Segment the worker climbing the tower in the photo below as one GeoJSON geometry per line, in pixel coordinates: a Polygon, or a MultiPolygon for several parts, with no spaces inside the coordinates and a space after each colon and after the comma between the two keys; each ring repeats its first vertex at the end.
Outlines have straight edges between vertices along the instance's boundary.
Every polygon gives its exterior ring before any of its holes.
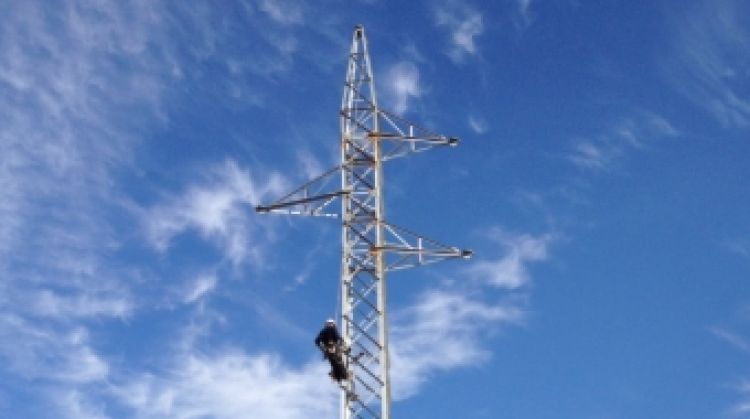
{"type": "Polygon", "coordinates": [[[319,347],[323,354],[324,358],[330,362],[331,368],[330,377],[338,382],[348,379],[348,373],[344,361],[344,346],[343,341],[337,329],[334,319],[328,319],[324,326],[315,339],[315,344],[319,347]]]}

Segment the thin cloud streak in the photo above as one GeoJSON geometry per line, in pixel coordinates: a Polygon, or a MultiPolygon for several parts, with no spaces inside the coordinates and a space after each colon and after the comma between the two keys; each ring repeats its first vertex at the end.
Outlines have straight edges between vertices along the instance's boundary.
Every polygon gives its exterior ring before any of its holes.
{"type": "Polygon", "coordinates": [[[516,26],[519,30],[523,30],[527,28],[532,24],[533,20],[533,14],[531,11],[531,6],[534,0],[516,0],[517,11],[516,12],[518,17],[516,20],[516,26]]]}
{"type": "MultiPolygon", "coordinates": [[[[104,399],[99,398],[102,383],[119,374],[100,347],[98,329],[135,317],[149,296],[142,287],[134,294],[132,286],[149,287],[142,282],[143,268],[118,260],[118,252],[128,244],[142,211],[128,196],[118,175],[133,172],[134,158],[144,141],[139,136],[167,123],[172,86],[198,74],[184,70],[199,62],[215,60],[215,52],[226,47],[225,34],[209,24],[201,6],[164,8],[161,3],[102,1],[90,4],[67,2],[51,8],[36,2],[16,3],[0,25],[0,186],[0,301],[0,356],[4,362],[3,376],[34,382],[36,402],[57,406],[56,417],[102,417],[104,399]]],[[[224,169],[225,181],[234,187],[217,194],[196,189],[195,205],[183,228],[203,228],[210,240],[216,240],[234,264],[252,257],[253,246],[247,244],[249,231],[231,232],[226,229],[248,225],[233,212],[242,188],[242,169],[224,169]]],[[[272,57],[288,57],[296,51],[294,42],[281,38],[277,41],[270,30],[265,48],[269,62],[289,62],[272,57]]],[[[194,301],[209,292],[211,283],[202,283],[179,297],[194,301]]],[[[258,69],[241,67],[228,77],[240,77],[244,71],[263,75],[258,69]]],[[[182,231],[167,230],[161,239],[166,244],[182,231]]],[[[233,87],[247,93],[249,86],[240,85],[233,87]]]]}
{"type": "Polygon", "coordinates": [[[571,148],[565,158],[579,168],[596,171],[608,171],[614,168],[617,163],[632,151],[645,149],[656,140],[677,137],[683,134],[664,117],[649,111],[640,111],[631,117],[623,118],[616,122],[605,132],[597,136],[588,138],[578,138],[572,141],[571,148]]]}
{"type": "Polygon", "coordinates": [[[741,256],[745,258],[750,258],[750,244],[748,241],[741,239],[737,239],[733,240],[728,240],[723,243],[724,247],[729,251],[737,255],[741,256]]]}
{"type": "Polygon", "coordinates": [[[420,74],[418,69],[414,63],[407,61],[402,61],[392,66],[387,72],[386,81],[387,97],[392,104],[393,110],[396,114],[402,115],[408,110],[410,100],[421,97],[422,93],[420,86],[420,74]]]}
{"type": "Polygon", "coordinates": [[[261,0],[257,6],[273,20],[283,25],[298,24],[303,21],[303,12],[301,6],[298,2],[290,0],[261,0]]]}
{"type": "Polygon", "coordinates": [[[672,13],[670,24],[672,30],[671,53],[665,56],[662,61],[663,71],[667,82],[671,84],[677,92],[684,95],[696,105],[703,108],[725,128],[747,128],[750,124],[750,101],[741,86],[746,85],[750,79],[750,75],[746,70],[750,48],[750,32],[743,17],[747,17],[750,11],[746,2],[731,0],[721,0],[709,2],[696,2],[683,13],[672,13]]]}
{"type": "Polygon", "coordinates": [[[476,133],[480,135],[486,133],[489,129],[488,123],[484,118],[477,116],[473,115],[469,115],[468,120],[469,127],[476,133]]]}
{"type": "Polygon", "coordinates": [[[457,368],[474,366],[488,360],[491,353],[485,346],[483,340],[489,330],[503,323],[520,323],[524,313],[512,303],[487,303],[461,291],[441,289],[435,289],[424,292],[413,306],[404,309],[395,314],[391,334],[392,379],[395,399],[400,400],[415,396],[436,372],[447,371],[457,368]]]}
{"type": "Polygon", "coordinates": [[[744,380],[737,386],[737,390],[740,394],[740,395],[744,400],[738,403],[730,409],[733,415],[744,415],[750,413],[750,381],[744,380]]]}
{"type": "Polygon", "coordinates": [[[183,194],[166,198],[164,202],[156,205],[144,213],[143,218],[145,234],[149,241],[158,251],[165,252],[173,240],[184,232],[191,230],[197,231],[202,237],[215,243],[220,247],[225,259],[236,265],[244,262],[249,258],[255,262],[260,262],[260,247],[252,243],[250,238],[256,227],[251,221],[248,209],[260,202],[266,194],[277,196],[286,188],[286,181],[277,174],[272,174],[266,183],[258,184],[252,180],[248,170],[240,168],[232,159],[210,171],[206,179],[189,186],[183,194]]]}
{"type": "Polygon", "coordinates": [[[547,259],[549,246],[555,239],[554,235],[548,234],[537,236],[526,234],[511,234],[502,229],[494,228],[488,234],[489,238],[501,246],[502,254],[498,259],[490,260],[478,260],[465,270],[468,276],[473,279],[494,287],[503,288],[511,290],[520,288],[528,284],[530,280],[527,265],[532,262],[539,262],[547,259]]]}
{"type": "Polygon", "coordinates": [[[108,364],[91,346],[87,330],[77,326],[58,327],[52,328],[37,322],[33,323],[19,316],[5,315],[0,323],[0,337],[6,342],[12,342],[12,345],[4,344],[0,346],[0,354],[5,361],[5,367],[25,378],[46,383],[71,387],[100,381],[106,378],[109,372],[108,364]]]}
{"type": "Polygon", "coordinates": [[[216,288],[218,281],[218,277],[214,274],[209,275],[203,275],[197,278],[189,287],[186,293],[184,300],[185,303],[193,303],[203,298],[216,288]]]}
{"type": "Polygon", "coordinates": [[[750,342],[746,339],[738,334],[728,330],[721,328],[715,327],[710,329],[711,333],[740,350],[750,353],[750,342]]]}
{"type": "Polygon", "coordinates": [[[435,374],[459,368],[474,367],[488,361],[492,353],[488,345],[488,339],[496,330],[505,325],[520,325],[525,321],[526,288],[531,279],[528,269],[530,263],[548,259],[548,247],[555,240],[551,234],[536,237],[528,234],[513,234],[496,227],[490,229],[487,238],[500,247],[499,259],[476,261],[462,270],[457,281],[451,281],[439,287],[423,291],[412,304],[395,312],[392,316],[391,336],[392,374],[395,400],[401,400],[417,395],[435,374]],[[497,290],[503,290],[505,295],[498,297],[497,290]]]}
{"type": "Polygon", "coordinates": [[[57,401],[57,405],[63,417],[79,419],[108,419],[110,416],[105,413],[104,406],[98,404],[90,400],[85,393],[79,390],[61,389],[52,392],[52,397],[57,401]]]}
{"type": "Polygon", "coordinates": [[[4,362],[3,375],[32,382],[43,402],[60,407],[59,417],[97,417],[96,409],[88,409],[82,398],[90,386],[103,383],[111,374],[110,364],[100,352],[92,331],[96,325],[129,318],[137,306],[130,289],[131,272],[109,263],[126,235],[111,223],[111,217],[122,212],[121,199],[113,187],[116,182],[114,170],[129,166],[138,140],[132,133],[134,120],[162,123],[164,114],[165,90],[174,76],[165,51],[163,28],[159,25],[159,6],[149,3],[123,3],[103,1],[85,6],[68,1],[54,7],[32,2],[15,3],[12,11],[4,15],[0,39],[0,182],[0,270],[3,297],[0,302],[0,353],[4,362]]]}
{"type": "Polygon", "coordinates": [[[484,30],[483,21],[483,15],[468,4],[451,1],[444,1],[434,9],[434,22],[437,27],[443,27],[448,29],[451,41],[448,51],[448,55],[454,63],[459,64],[464,62],[466,56],[472,56],[477,54],[478,50],[475,39],[482,34],[484,30]]]}
{"type": "Polygon", "coordinates": [[[284,364],[278,356],[270,354],[250,355],[237,349],[229,349],[212,354],[203,354],[193,351],[178,355],[166,373],[158,375],[143,373],[116,387],[114,393],[119,400],[139,417],[160,418],[189,418],[209,416],[216,419],[253,418],[305,419],[312,417],[331,417],[335,411],[338,388],[330,384],[327,375],[327,366],[322,362],[311,362],[297,369],[284,364]]]}

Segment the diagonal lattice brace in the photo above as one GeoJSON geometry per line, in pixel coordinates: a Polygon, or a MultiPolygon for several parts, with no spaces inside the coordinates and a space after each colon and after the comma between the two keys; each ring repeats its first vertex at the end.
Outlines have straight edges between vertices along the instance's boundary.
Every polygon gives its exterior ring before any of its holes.
{"type": "Polygon", "coordinates": [[[267,205],[257,205],[255,210],[259,213],[278,213],[296,215],[334,217],[340,217],[339,212],[327,212],[328,206],[341,196],[348,194],[348,191],[341,190],[340,187],[333,188],[331,184],[337,180],[341,167],[337,166],[325,172],[321,175],[311,180],[275,201],[267,205]]]}

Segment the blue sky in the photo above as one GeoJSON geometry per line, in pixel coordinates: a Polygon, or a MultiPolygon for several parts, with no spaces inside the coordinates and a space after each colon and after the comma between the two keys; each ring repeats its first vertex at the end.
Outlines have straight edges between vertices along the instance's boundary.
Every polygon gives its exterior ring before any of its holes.
{"type": "Polygon", "coordinates": [[[473,260],[448,262],[389,275],[395,418],[612,418],[750,418],[750,191],[746,180],[750,172],[750,3],[741,0],[627,1],[536,0],[399,2],[371,1],[101,2],[1,2],[0,40],[0,416],[12,418],[317,418],[337,415],[337,394],[311,341],[325,318],[336,312],[341,232],[336,221],[255,215],[253,205],[270,200],[337,162],[339,109],[352,27],[365,24],[381,105],[444,134],[463,138],[461,145],[390,162],[385,168],[387,218],[440,241],[475,249],[473,260]]]}

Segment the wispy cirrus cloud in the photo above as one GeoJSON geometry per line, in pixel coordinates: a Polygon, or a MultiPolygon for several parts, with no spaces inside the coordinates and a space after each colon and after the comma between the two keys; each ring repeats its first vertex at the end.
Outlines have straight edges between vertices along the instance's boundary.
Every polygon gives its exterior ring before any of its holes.
{"type": "Polygon", "coordinates": [[[434,10],[434,22],[436,26],[445,28],[449,31],[450,39],[450,46],[447,53],[451,60],[458,64],[464,62],[466,56],[472,56],[478,54],[478,50],[475,39],[482,34],[484,30],[482,13],[468,4],[454,1],[446,1],[439,4],[434,10]]]}
{"type": "Polygon", "coordinates": [[[128,319],[137,307],[130,288],[131,271],[108,263],[125,239],[112,219],[122,215],[121,198],[115,190],[117,169],[129,166],[139,140],[134,134],[134,120],[157,124],[164,122],[165,89],[175,76],[164,43],[164,29],[158,24],[161,6],[150,3],[121,3],[104,1],[85,5],[75,2],[63,2],[54,7],[34,1],[15,4],[4,14],[0,32],[0,179],[0,278],[3,296],[0,300],[0,355],[3,365],[0,376],[32,381],[40,397],[60,408],[59,417],[95,417],[74,394],[85,394],[88,388],[109,378],[110,364],[100,352],[92,331],[99,325],[128,319]]]}
{"type": "Polygon", "coordinates": [[[516,9],[515,11],[516,17],[514,20],[516,27],[520,30],[524,30],[532,24],[534,17],[531,8],[533,0],[516,0],[516,9]]]}
{"type": "Polygon", "coordinates": [[[737,333],[727,329],[718,327],[714,327],[709,329],[712,334],[730,344],[736,348],[746,352],[750,353],[750,340],[749,340],[737,333]]]}
{"type": "Polygon", "coordinates": [[[476,260],[467,270],[467,274],[474,279],[495,287],[510,289],[517,289],[528,284],[530,277],[527,267],[529,263],[547,260],[549,246],[555,240],[555,236],[551,234],[546,234],[539,236],[535,236],[528,234],[513,234],[499,228],[493,228],[488,233],[488,237],[500,245],[500,257],[496,259],[484,260],[476,260]]]}
{"type": "Polygon", "coordinates": [[[303,15],[302,4],[296,1],[290,0],[260,0],[257,6],[273,20],[284,25],[287,25],[301,23],[303,19],[303,15]]]}
{"type": "Polygon", "coordinates": [[[311,362],[299,368],[288,366],[277,355],[267,354],[251,355],[236,349],[227,349],[208,354],[192,351],[176,355],[174,361],[160,374],[143,373],[126,380],[114,390],[115,397],[138,417],[161,418],[179,418],[210,417],[219,419],[266,418],[293,419],[304,419],[312,417],[332,417],[337,407],[335,401],[338,396],[338,388],[330,383],[327,373],[327,365],[323,362],[311,362]]]}
{"type": "Polygon", "coordinates": [[[258,261],[260,249],[251,242],[251,234],[254,230],[254,225],[251,221],[249,209],[261,201],[266,194],[277,196],[286,189],[286,182],[279,174],[272,174],[267,182],[259,183],[254,182],[248,170],[240,168],[238,164],[232,160],[227,160],[222,164],[206,172],[202,179],[187,187],[182,194],[167,197],[164,201],[145,211],[142,216],[146,235],[153,246],[164,253],[175,238],[186,231],[197,231],[202,237],[215,243],[221,248],[225,258],[235,264],[241,263],[248,258],[258,261]]]}
{"type": "Polygon", "coordinates": [[[487,360],[491,353],[482,340],[490,329],[504,323],[519,323],[523,317],[523,311],[511,302],[494,303],[482,301],[475,296],[460,290],[440,289],[431,289],[422,293],[415,304],[399,311],[393,317],[393,326],[391,330],[391,348],[394,394],[395,400],[406,399],[418,393],[421,388],[436,372],[447,371],[457,368],[474,366],[487,360]]]}
{"type": "Polygon", "coordinates": [[[682,134],[666,118],[653,112],[641,111],[634,116],[621,119],[617,121],[605,132],[594,137],[584,138],[578,138],[572,141],[571,149],[566,156],[569,161],[580,168],[597,171],[609,171],[622,158],[630,151],[647,148],[650,143],[659,139],[676,137],[682,134]]]}
{"type": "Polygon", "coordinates": [[[473,261],[469,266],[461,270],[456,281],[451,281],[439,287],[425,290],[416,298],[414,303],[393,313],[391,331],[394,395],[395,399],[404,399],[415,395],[435,374],[458,368],[472,367],[487,361],[492,356],[487,340],[492,333],[503,325],[519,325],[525,321],[526,286],[530,281],[529,264],[548,259],[548,249],[555,237],[550,234],[536,236],[528,234],[515,234],[498,227],[489,229],[487,237],[495,247],[499,245],[497,258],[473,261]],[[503,294],[498,294],[498,290],[503,290],[503,294]]]}
{"type": "MultiPolygon", "coordinates": [[[[172,86],[198,76],[194,63],[217,58],[212,55],[226,43],[226,35],[207,24],[201,7],[167,7],[162,3],[143,2],[123,3],[107,0],[93,3],[63,2],[54,8],[38,2],[16,3],[4,14],[0,28],[0,218],[0,360],[0,377],[34,383],[36,402],[55,406],[53,417],[106,417],[94,390],[113,376],[113,365],[101,348],[100,328],[134,318],[142,307],[145,290],[133,291],[135,285],[146,287],[141,279],[143,268],[118,259],[118,252],[133,241],[132,228],[138,218],[120,175],[134,171],[134,157],[145,143],[141,136],[155,127],[163,128],[168,119],[172,86]]],[[[241,261],[251,249],[242,233],[227,232],[227,228],[247,226],[234,210],[236,202],[252,198],[240,194],[251,190],[237,176],[244,176],[241,168],[228,166],[216,176],[227,183],[220,192],[194,187],[190,211],[177,214],[176,221],[154,234],[166,245],[183,229],[193,228],[223,246],[232,261],[241,261]]],[[[209,292],[212,282],[199,282],[183,297],[194,301],[209,292]]],[[[165,220],[175,216],[161,212],[165,220]]],[[[279,54],[270,46],[269,55],[279,54]]]]}
{"type": "Polygon", "coordinates": [[[750,414],[750,381],[744,380],[735,387],[737,391],[744,400],[734,405],[730,410],[733,415],[737,416],[750,414]]]}
{"type": "MultiPolygon", "coordinates": [[[[740,313],[740,323],[734,327],[728,326],[713,326],[708,328],[708,332],[728,345],[733,349],[746,355],[750,354],[750,339],[747,334],[742,331],[748,325],[748,311],[746,306],[740,313]]],[[[731,388],[738,396],[740,400],[729,407],[729,412],[734,416],[738,416],[742,417],[750,413],[750,378],[739,369],[735,369],[740,378],[732,378],[731,388]]]]}
{"type": "MultiPolygon", "coordinates": [[[[193,349],[167,353],[164,370],[145,371],[130,354],[106,352],[107,346],[131,337],[117,334],[126,322],[143,320],[150,291],[140,275],[149,268],[132,261],[153,249],[164,252],[187,231],[217,247],[225,259],[236,265],[256,257],[258,228],[249,219],[250,205],[269,193],[283,192],[281,177],[272,177],[260,184],[250,171],[231,160],[211,168],[177,192],[166,192],[144,210],[128,192],[134,189],[127,181],[148,182],[135,160],[139,153],[148,154],[147,138],[169,125],[175,90],[199,92],[207,78],[220,96],[259,100],[253,83],[278,80],[293,66],[301,38],[285,29],[304,25],[298,12],[284,6],[300,3],[264,1],[263,19],[254,6],[248,15],[219,15],[223,9],[196,3],[186,6],[156,2],[123,3],[105,0],[92,3],[65,1],[52,8],[40,2],[20,2],[8,7],[0,26],[0,218],[0,379],[34,388],[34,396],[21,403],[50,405],[42,417],[107,418],[119,396],[109,393],[111,383],[134,384],[124,403],[141,417],[262,417],[299,418],[332,416],[336,387],[329,385],[323,361],[296,366],[286,364],[278,355],[248,354],[240,350],[206,353],[193,349]],[[131,243],[142,237],[131,229],[141,221],[151,248],[131,243]],[[250,29],[250,36],[239,39],[227,29],[240,22],[250,29]]],[[[221,285],[220,274],[201,265],[202,276],[169,270],[161,277],[185,304],[199,302],[221,285]]],[[[202,310],[201,304],[191,304],[185,310],[202,310]]]]}
{"type": "Polygon", "coordinates": [[[58,413],[63,417],[81,419],[106,419],[110,417],[106,412],[105,406],[90,399],[83,391],[76,389],[59,389],[52,392],[52,398],[58,401],[57,405],[58,413]]]}
{"type": "Polygon", "coordinates": [[[315,178],[319,176],[324,172],[324,168],[322,164],[315,156],[310,150],[302,150],[297,153],[297,159],[299,162],[303,173],[306,179],[311,179],[315,178]]]}
{"type": "Polygon", "coordinates": [[[403,114],[408,110],[410,99],[419,98],[422,94],[422,90],[420,86],[420,75],[419,70],[414,63],[407,61],[402,61],[390,67],[386,75],[385,82],[387,98],[396,114],[403,114]]]}
{"type": "Polygon", "coordinates": [[[3,346],[0,352],[8,362],[5,366],[25,377],[44,381],[68,384],[80,384],[98,381],[106,377],[108,373],[107,363],[91,348],[87,331],[84,327],[70,326],[56,331],[17,315],[6,315],[1,322],[0,336],[4,339],[11,339],[15,347],[3,346]]]}
{"type": "Polygon", "coordinates": [[[723,243],[723,245],[726,249],[735,254],[746,258],[750,258],[750,242],[744,239],[735,239],[731,240],[728,240],[723,243]]]}
{"type": "Polygon", "coordinates": [[[661,57],[662,68],[666,80],[675,90],[706,111],[722,125],[727,128],[747,128],[750,124],[750,100],[748,96],[747,84],[750,79],[750,73],[747,69],[750,61],[750,31],[747,26],[746,18],[750,13],[750,7],[747,2],[735,0],[719,0],[708,2],[693,2],[687,9],[671,9],[669,13],[669,22],[671,31],[670,52],[661,57]]]}
{"type": "Polygon", "coordinates": [[[188,285],[184,298],[184,303],[193,303],[201,299],[215,289],[218,281],[218,278],[216,274],[204,274],[195,279],[192,283],[188,285]]]}
{"type": "Polygon", "coordinates": [[[487,122],[484,118],[474,115],[468,115],[468,124],[471,129],[476,133],[481,135],[485,133],[489,130],[489,126],[487,122]]]}

